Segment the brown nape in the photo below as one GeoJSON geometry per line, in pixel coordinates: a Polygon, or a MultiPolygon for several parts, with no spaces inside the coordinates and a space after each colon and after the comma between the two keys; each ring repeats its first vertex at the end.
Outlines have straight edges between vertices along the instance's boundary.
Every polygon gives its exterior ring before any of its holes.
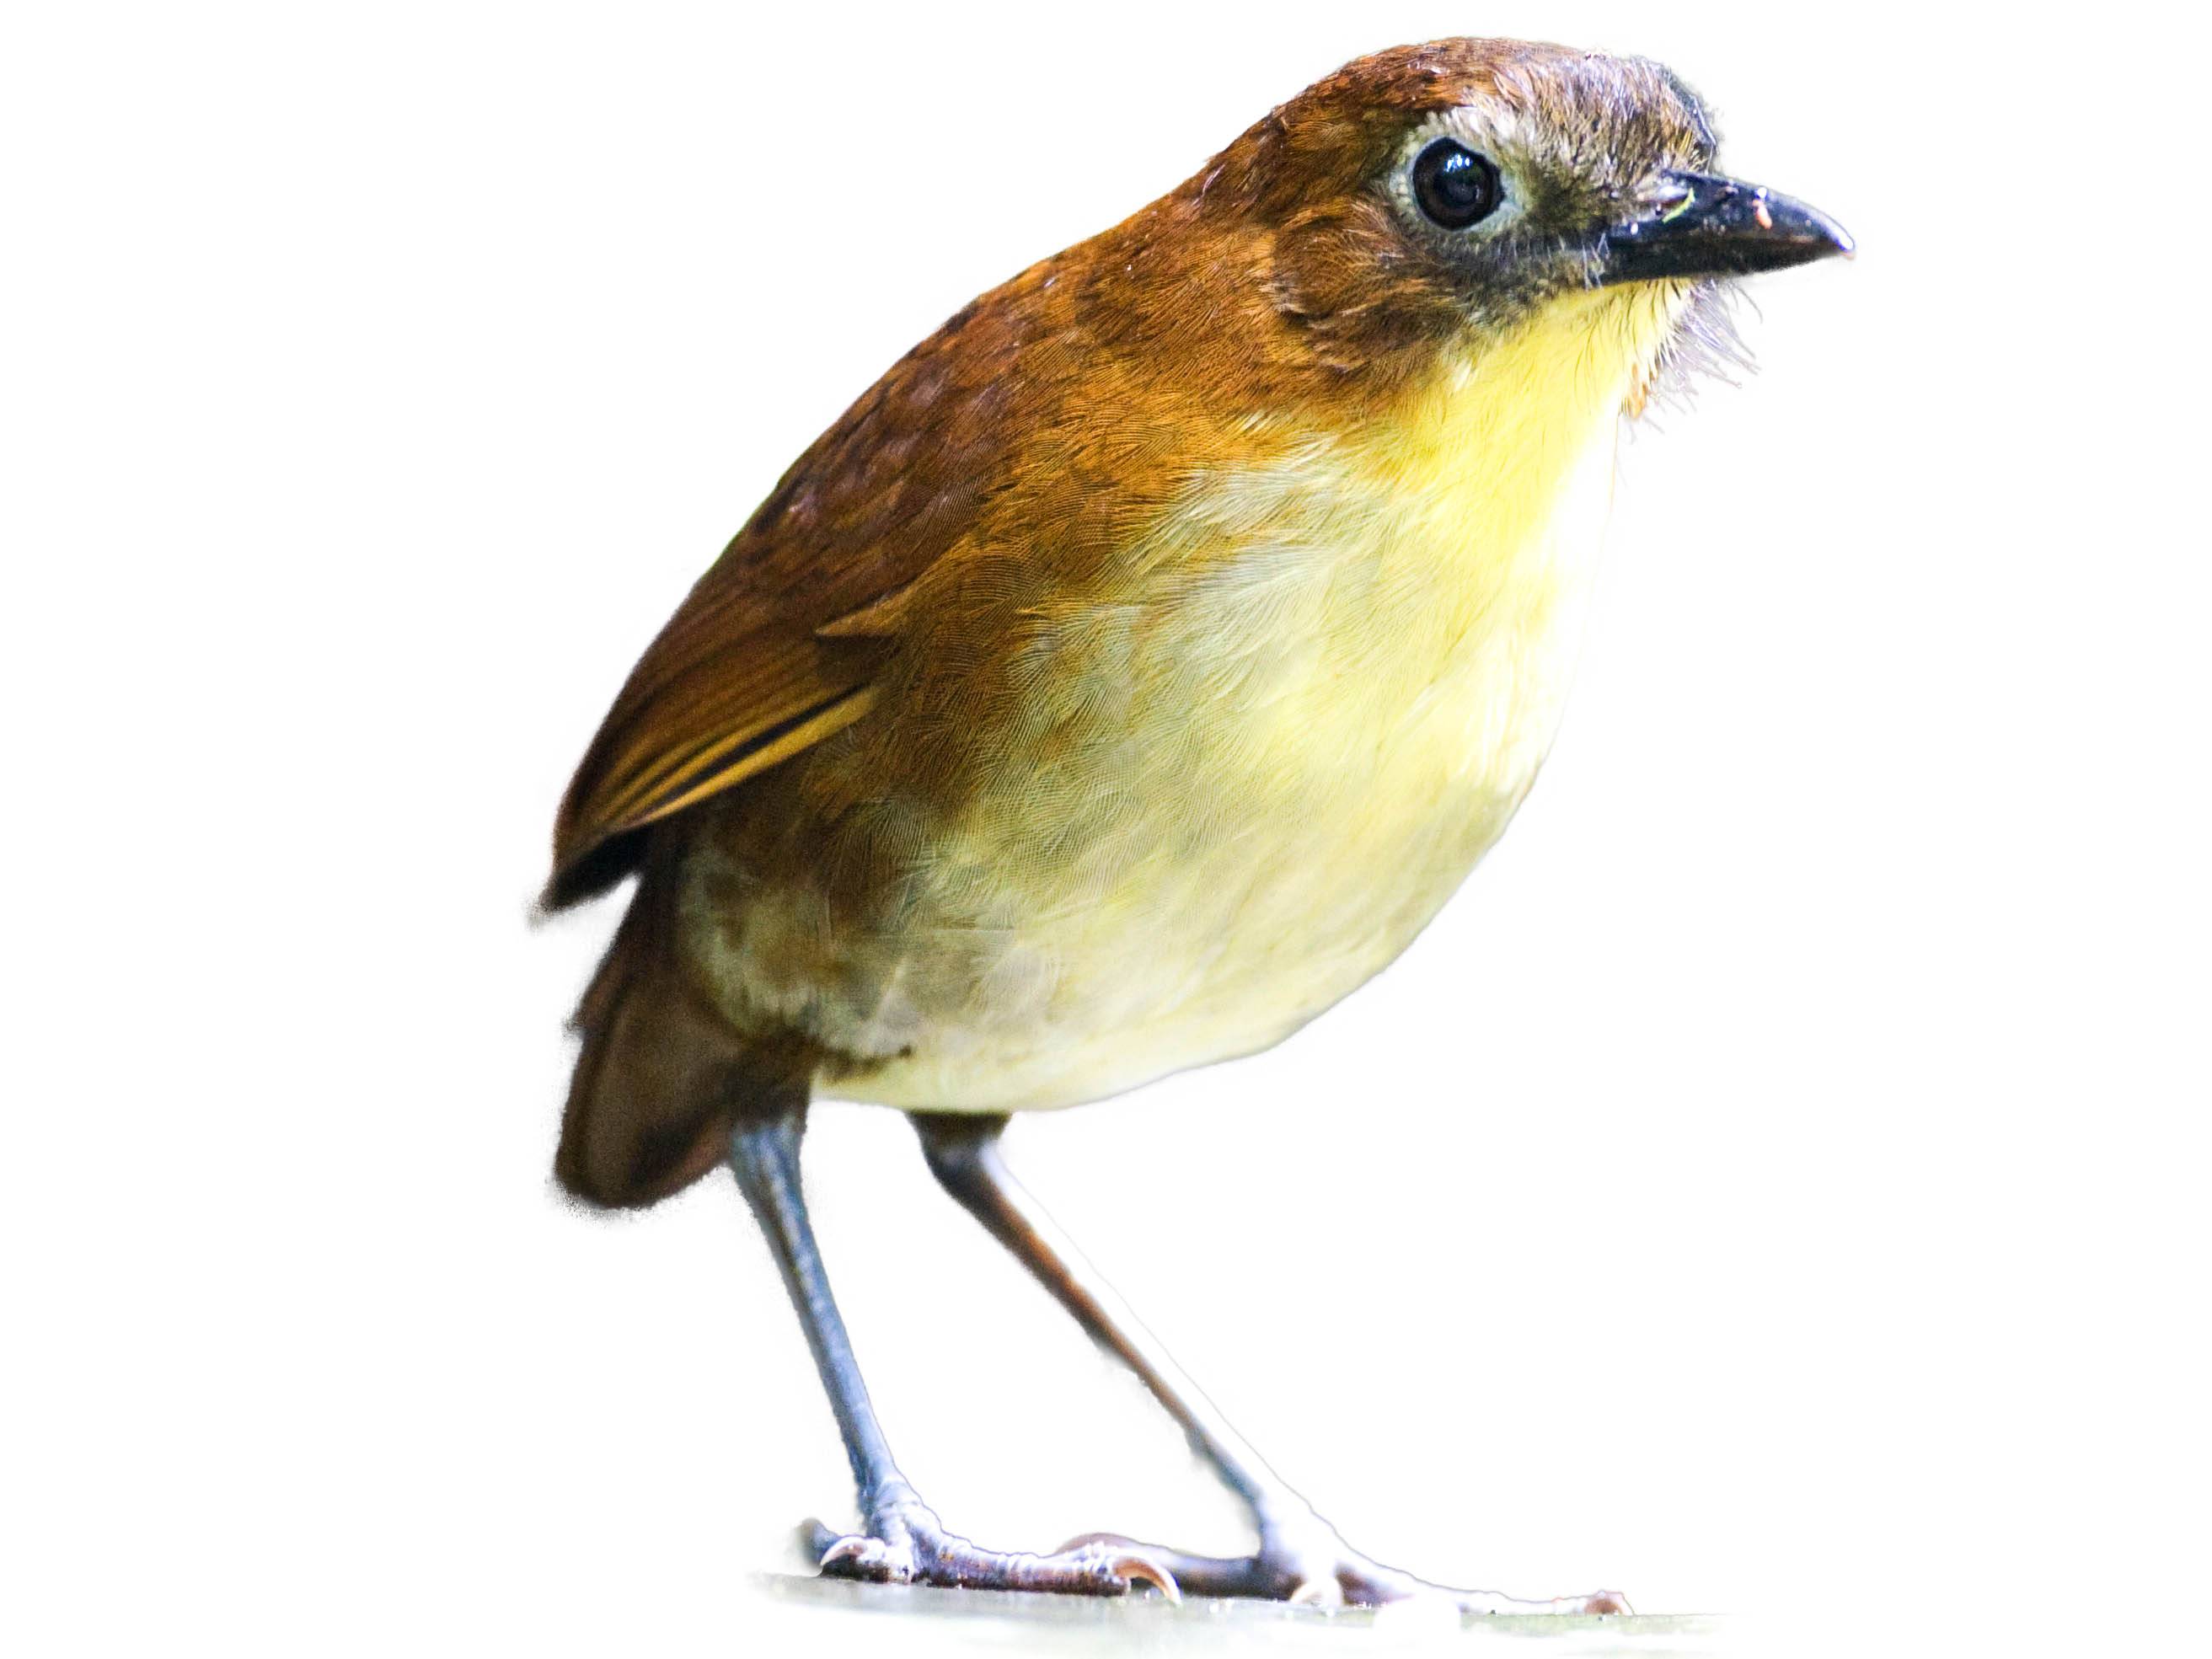
{"type": "Polygon", "coordinates": [[[573,1020],[582,1042],[564,1114],[554,1171],[561,1186],[577,1199],[599,1207],[642,1207],[672,1196],[708,1173],[721,1160],[736,1115],[750,1102],[805,1096],[813,1062],[792,1042],[752,1042],[734,1033],[684,980],[672,948],[668,884],[650,866],[573,1020]]]}

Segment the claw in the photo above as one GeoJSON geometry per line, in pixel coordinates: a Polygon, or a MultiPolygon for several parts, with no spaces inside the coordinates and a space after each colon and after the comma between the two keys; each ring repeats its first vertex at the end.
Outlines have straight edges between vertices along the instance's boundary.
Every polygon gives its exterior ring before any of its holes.
{"type": "Polygon", "coordinates": [[[1310,1577],[1301,1580],[1285,1599],[1289,1604],[1312,1607],[1325,1612],[1337,1612],[1345,1606],[1345,1597],[1341,1585],[1332,1573],[1310,1577]]]}
{"type": "Polygon", "coordinates": [[[872,1551],[879,1551],[880,1546],[873,1540],[861,1535],[848,1535],[837,1539],[821,1553],[817,1564],[819,1570],[825,1573],[845,1561],[864,1561],[872,1551]]]}
{"type": "Polygon", "coordinates": [[[1174,1576],[1164,1565],[1150,1555],[1136,1550],[1124,1550],[1109,1557],[1105,1564],[1110,1571],[1133,1583],[1151,1583],[1171,1605],[1182,1605],[1182,1595],[1174,1576]]]}

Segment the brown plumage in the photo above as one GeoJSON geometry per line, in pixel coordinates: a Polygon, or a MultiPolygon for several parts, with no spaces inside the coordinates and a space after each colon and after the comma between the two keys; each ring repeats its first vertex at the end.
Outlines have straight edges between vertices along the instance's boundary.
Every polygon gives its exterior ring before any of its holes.
{"type": "Polygon", "coordinates": [[[1457,40],[1378,54],[1330,76],[1251,128],[1185,184],[1109,231],[1042,262],[972,302],[896,364],[799,458],[636,665],[580,766],[560,811],[547,903],[556,909],[604,890],[638,866],[641,826],[741,781],[863,714],[894,616],[861,616],[946,557],[1052,556],[1074,538],[1111,553],[1129,522],[1160,507],[1195,455],[1216,465],[1237,422],[1321,404],[1335,418],[1388,395],[1431,354],[1459,314],[1450,273],[1421,259],[1357,186],[1419,114],[1447,107],[1541,49],[1572,64],[1583,53],[1457,40]]]}
{"type": "MultiPolygon", "coordinates": [[[[1467,275],[1405,231],[1365,183],[1413,123],[1480,92],[1534,101],[1557,81],[1592,90],[1585,141],[1702,157],[1705,135],[1654,66],[1590,68],[1582,53],[1480,41],[1448,41],[1380,54],[1331,76],[1249,129],[1182,186],[1103,234],[1036,265],[970,304],[898,362],[796,462],[649,647],[617,697],[562,804],[548,905],[574,904],[651,864],[632,910],[677,905],[684,848],[737,812],[758,817],[737,833],[797,862],[848,920],[915,856],[913,799],[947,811],[979,772],[1020,762],[1000,739],[1044,617],[1116,605],[1134,580],[1127,552],[1200,473],[1267,464],[1282,427],[1348,428],[1388,410],[1464,324],[1467,275]],[[822,860],[842,860],[845,879],[824,879],[822,860]]],[[[672,917],[635,915],[619,936],[576,1020],[585,1038],[558,1168],[570,1189],[602,1203],[648,1202],[669,1188],[668,1173],[712,1166],[714,1014],[672,917]],[[697,1144],[672,1152],[673,1125],[691,1125],[697,1144]]],[[[725,1037],[781,1048],[819,1037],[754,1025],[725,1037]]],[[[1586,204],[1538,204],[1564,222],[1592,216],[1586,204]]],[[[1516,298],[1504,283],[1480,298],[1504,315],[1516,298]]]]}
{"type": "Polygon", "coordinates": [[[800,457],[644,654],[592,744],[561,807],[547,905],[559,908],[637,876],[630,908],[575,1017],[582,1039],[556,1165],[568,1190],[600,1206],[651,1204],[727,1159],[775,1249],[845,1431],[866,1514],[863,1533],[817,1540],[825,1571],[1110,1595],[1139,1580],[1218,1593],[1383,1600],[1439,1591],[1353,1553],[1243,1445],[1095,1280],[996,1162],[1003,1113],[1074,1103],[1280,1040],[1396,956],[1501,832],[1534,780],[1557,721],[1611,483],[1612,442],[1723,278],[1849,250],[1842,232],[1798,203],[1709,174],[1715,142],[1693,98],[1658,65],[1510,42],[1450,40],[1361,59],[1274,111],[1157,204],[977,299],[896,364],[800,457]],[[938,1176],[1140,1374],[1255,1512],[1260,1550],[1228,1562],[1104,1540],[1042,1558],[986,1552],[944,1529],[898,1474],[860,1385],[807,1226],[796,1160],[807,1099],[817,1087],[911,1110],[938,1176]]]}

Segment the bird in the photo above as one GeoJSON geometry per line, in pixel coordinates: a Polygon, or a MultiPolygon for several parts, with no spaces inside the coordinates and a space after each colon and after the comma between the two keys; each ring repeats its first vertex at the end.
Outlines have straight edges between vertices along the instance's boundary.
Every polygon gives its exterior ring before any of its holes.
{"type": "Polygon", "coordinates": [[[1012,1115],[1104,1100],[1167,1074],[1268,1048],[1331,1006],[1403,951],[1504,830],[1535,779],[1558,726],[1595,568],[1623,424],[1729,343],[1724,301],[1740,279],[1854,251],[1840,225],[1802,201],[1722,174],[1705,103],[1662,64],[1545,44],[1453,38],[1359,58],[1280,105],[1152,205],[980,295],[897,362],[797,459],[643,653],[589,745],[557,811],[547,911],[635,884],[571,1023],[580,1039],[554,1159],[557,1183],[587,1207],[649,1206],[726,1165],[775,1255],[850,1458],[860,1524],[805,1529],[818,1571],[843,1578],[1073,1594],[1259,1596],[1336,1607],[1438,1597],[1471,1613],[1623,1611],[1617,1591],[1528,1601],[1438,1585],[1359,1553],[1237,1433],[1006,1166],[1000,1136],[1012,1115]],[[816,1097],[906,1112],[936,1180],[1144,1382],[1250,1512],[1259,1541],[1249,1555],[1214,1558],[1104,1531],[1040,1551],[985,1547],[938,1516],[901,1470],[874,1411],[806,1212],[799,1161],[816,1097]]]}

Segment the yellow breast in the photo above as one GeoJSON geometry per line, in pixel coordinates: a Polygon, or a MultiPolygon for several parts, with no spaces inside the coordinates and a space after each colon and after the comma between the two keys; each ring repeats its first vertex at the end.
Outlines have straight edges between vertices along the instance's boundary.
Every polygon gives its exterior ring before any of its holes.
{"type": "Polygon", "coordinates": [[[1037,730],[1054,733],[964,811],[904,908],[897,950],[871,976],[883,992],[848,1037],[884,1062],[830,1092],[898,1105],[1003,1109],[1073,1103],[1273,1042],[1352,989],[1401,951],[1499,835],[1533,781],[1558,726],[1608,507],[1620,412],[1673,325],[1672,302],[1645,290],[1578,295],[1487,353],[1454,357],[1388,418],[1352,433],[1287,430],[1266,464],[1203,477],[1132,552],[1143,592],[1065,617],[1037,730]]]}

